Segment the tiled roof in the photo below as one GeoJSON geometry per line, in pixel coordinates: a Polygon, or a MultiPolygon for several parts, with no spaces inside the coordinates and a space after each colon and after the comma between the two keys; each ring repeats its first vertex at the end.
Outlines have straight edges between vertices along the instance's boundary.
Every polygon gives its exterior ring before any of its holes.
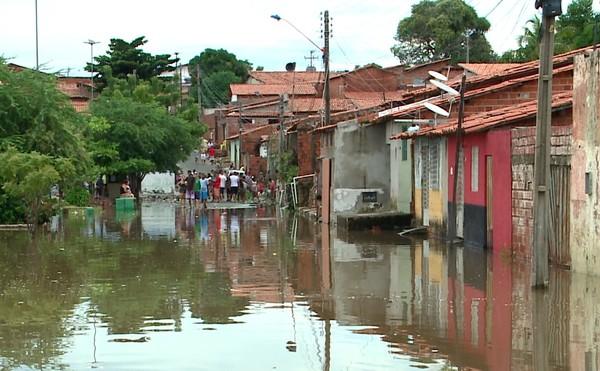
{"type": "MultiPolygon", "coordinates": [[[[464,95],[466,100],[479,96],[491,93],[513,87],[529,81],[538,80],[538,73],[523,77],[504,81],[488,86],[477,89],[469,90],[468,88],[464,95]]],[[[424,101],[419,101],[395,108],[389,115],[381,116],[387,119],[394,117],[400,117],[416,113],[421,110],[425,109],[423,105],[424,101]]],[[[445,105],[455,98],[447,95],[427,99],[426,101],[436,105],[445,105]]],[[[572,65],[567,65],[567,66],[555,69],[553,74],[558,74],[564,72],[573,70],[574,66],[572,65]]]]}
{"type": "Polygon", "coordinates": [[[249,73],[250,77],[263,83],[263,84],[274,85],[290,85],[294,83],[298,84],[309,83],[315,83],[324,79],[324,72],[315,72],[299,71],[295,72],[279,71],[250,71],[249,73]]]}
{"type": "MultiPolygon", "coordinates": [[[[486,112],[470,116],[463,122],[463,129],[465,133],[471,133],[485,131],[500,126],[512,124],[537,115],[537,100],[527,102],[513,106],[509,106],[486,112]]],[[[441,136],[456,133],[458,125],[457,121],[443,125],[423,128],[416,133],[402,133],[391,137],[391,139],[405,139],[418,136],[441,136]]],[[[559,110],[572,106],[572,91],[553,95],[552,106],[553,110],[559,110]]]]}
{"type": "Polygon", "coordinates": [[[512,68],[517,67],[521,64],[509,63],[459,63],[459,66],[472,73],[476,75],[493,75],[512,68]]]}
{"type": "Polygon", "coordinates": [[[311,84],[286,85],[272,84],[231,84],[230,88],[232,95],[245,96],[268,96],[285,94],[304,95],[316,95],[317,93],[315,87],[311,84]]]}

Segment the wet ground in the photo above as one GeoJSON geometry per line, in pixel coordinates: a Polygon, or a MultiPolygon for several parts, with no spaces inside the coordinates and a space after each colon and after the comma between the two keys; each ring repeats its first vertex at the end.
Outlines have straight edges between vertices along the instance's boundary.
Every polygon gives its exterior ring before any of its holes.
{"type": "Polygon", "coordinates": [[[205,212],[181,208],[171,204],[144,205],[139,212],[82,214],[53,222],[52,231],[31,241],[26,232],[0,232],[0,369],[212,370],[417,370],[598,370],[600,279],[553,270],[548,291],[536,293],[529,288],[529,269],[526,264],[510,261],[509,254],[457,247],[452,249],[436,241],[406,240],[392,233],[377,231],[343,235],[321,229],[320,225],[264,209],[212,210],[205,212]]]}

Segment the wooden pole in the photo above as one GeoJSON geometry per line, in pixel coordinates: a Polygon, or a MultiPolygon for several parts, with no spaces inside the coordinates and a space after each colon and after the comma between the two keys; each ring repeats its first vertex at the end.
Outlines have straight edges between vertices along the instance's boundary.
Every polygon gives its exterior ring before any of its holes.
{"type": "Polygon", "coordinates": [[[550,178],[551,134],[553,58],[554,46],[554,27],[555,17],[544,15],[542,21],[542,38],[540,48],[540,60],[538,90],[538,106],[536,126],[535,167],[534,212],[534,239],[533,254],[534,258],[532,287],[546,287],[548,283],[548,259],[550,224],[549,196],[550,178]]]}

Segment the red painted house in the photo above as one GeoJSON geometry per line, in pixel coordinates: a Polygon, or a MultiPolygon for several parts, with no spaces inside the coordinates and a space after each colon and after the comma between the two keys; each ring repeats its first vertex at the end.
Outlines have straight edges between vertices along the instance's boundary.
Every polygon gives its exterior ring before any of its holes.
{"type": "MultiPolygon", "coordinates": [[[[515,147],[514,127],[534,127],[537,110],[537,101],[530,101],[523,103],[473,115],[466,118],[463,125],[463,146],[462,167],[458,172],[463,174],[458,181],[456,205],[452,186],[448,186],[447,193],[448,209],[457,208],[457,228],[459,237],[463,237],[466,245],[492,247],[498,250],[509,249],[513,246],[514,214],[522,212],[515,208],[518,195],[513,189],[523,182],[521,170],[515,170],[514,145],[515,147]]],[[[453,186],[456,173],[455,157],[457,144],[457,123],[453,122],[448,124],[421,129],[416,135],[402,134],[396,138],[412,138],[418,140],[435,137],[445,138],[447,145],[447,184],[453,186]]],[[[553,95],[553,126],[567,126],[571,124],[572,92],[564,92],[553,95]]],[[[526,206],[525,216],[532,216],[532,199],[531,204],[526,206]]],[[[523,156],[532,156],[534,153],[523,153],[523,156]]]]}

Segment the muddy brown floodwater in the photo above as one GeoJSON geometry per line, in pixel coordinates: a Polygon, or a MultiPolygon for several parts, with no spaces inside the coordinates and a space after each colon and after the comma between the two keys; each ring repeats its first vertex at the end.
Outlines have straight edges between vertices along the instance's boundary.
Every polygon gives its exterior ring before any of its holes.
{"type": "Polygon", "coordinates": [[[98,212],[54,220],[51,232],[30,240],[26,232],[0,232],[0,370],[104,369],[109,370],[522,370],[599,370],[600,358],[599,278],[552,270],[549,290],[535,293],[529,287],[529,267],[500,254],[460,247],[450,248],[436,241],[402,239],[394,233],[372,232],[341,234],[300,218],[264,209],[192,211],[169,204],[149,204],[131,213],[98,212]]]}

